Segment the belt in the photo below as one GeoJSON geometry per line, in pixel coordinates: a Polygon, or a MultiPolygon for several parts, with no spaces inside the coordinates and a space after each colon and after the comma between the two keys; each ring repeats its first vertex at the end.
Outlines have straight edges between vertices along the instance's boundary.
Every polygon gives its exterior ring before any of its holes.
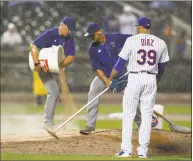
{"type": "Polygon", "coordinates": [[[155,75],[157,74],[153,73],[152,73],[148,71],[141,71],[137,72],[133,71],[128,72],[130,73],[137,74],[141,73],[145,73],[155,75]]]}

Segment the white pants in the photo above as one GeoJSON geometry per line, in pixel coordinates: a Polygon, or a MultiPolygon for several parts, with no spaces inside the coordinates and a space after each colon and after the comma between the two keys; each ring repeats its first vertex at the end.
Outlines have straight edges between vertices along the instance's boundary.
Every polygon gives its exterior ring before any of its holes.
{"type": "MultiPolygon", "coordinates": [[[[90,86],[90,89],[88,95],[88,102],[89,102],[93,99],[106,88],[106,86],[104,82],[97,76],[93,79],[93,80],[90,86]]],[[[96,124],[96,122],[98,114],[99,99],[100,98],[96,99],[93,103],[89,105],[87,109],[88,113],[87,118],[87,125],[91,127],[95,128],[96,124]]],[[[135,120],[136,124],[138,124],[138,127],[141,123],[141,114],[139,109],[138,107],[137,113],[134,120],[135,120]]],[[[122,91],[121,94],[123,94],[122,91]]]]}
{"type": "Polygon", "coordinates": [[[157,88],[156,79],[156,75],[149,74],[145,73],[134,74],[130,73],[128,79],[128,83],[126,88],[124,92],[123,101],[123,110],[122,131],[122,139],[121,150],[122,150],[128,153],[132,153],[132,127],[134,118],[136,114],[138,104],[140,104],[141,112],[141,118],[142,120],[141,125],[139,131],[139,146],[137,150],[138,151],[138,155],[146,155],[148,151],[148,146],[150,141],[151,127],[152,117],[153,111],[153,107],[155,103],[155,100],[157,88]]]}

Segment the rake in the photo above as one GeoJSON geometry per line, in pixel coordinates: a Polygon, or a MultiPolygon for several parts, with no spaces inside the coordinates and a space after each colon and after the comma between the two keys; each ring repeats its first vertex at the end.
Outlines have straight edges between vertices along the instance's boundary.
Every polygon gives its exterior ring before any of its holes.
{"type": "MultiPolygon", "coordinates": [[[[76,116],[81,112],[88,106],[92,103],[98,98],[102,95],[107,91],[108,91],[109,88],[106,88],[105,90],[98,94],[98,95],[85,105],[78,111],[67,119],[67,120],[60,125],[54,130],[50,128],[51,129],[48,128],[46,129],[48,132],[49,133],[56,138],[59,139],[59,138],[56,134],[57,131],[59,130],[65,125],[69,122],[76,116]]],[[[129,72],[126,72],[125,74],[120,77],[121,78],[129,74],[129,72]]]]}
{"type": "Polygon", "coordinates": [[[170,130],[173,132],[186,133],[191,133],[192,130],[190,130],[192,129],[184,126],[178,125],[173,123],[164,116],[155,111],[153,111],[156,115],[162,118],[168,123],[169,123],[170,130]]]}

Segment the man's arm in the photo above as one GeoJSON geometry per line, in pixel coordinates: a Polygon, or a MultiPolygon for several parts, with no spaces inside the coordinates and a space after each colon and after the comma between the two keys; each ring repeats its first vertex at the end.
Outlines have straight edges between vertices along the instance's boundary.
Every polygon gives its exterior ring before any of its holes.
{"type": "Polygon", "coordinates": [[[109,84],[109,82],[107,77],[102,69],[100,62],[100,61],[95,54],[95,52],[91,49],[89,47],[89,49],[88,53],[89,51],[90,63],[94,72],[96,72],[96,74],[106,85],[107,87],[109,84]]]}
{"type": "Polygon", "coordinates": [[[37,45],[31,44],[30,47],[31,55],[35,66],[34,70],[37,71],[44,70],[42,71],[47,72],[47,69],[42,66],[40,66],[39,59],[39,49],[35,46],[37,45]]]}
{"type": "Polygon", "coordinates": [[[161,79],[161,78],[163,75],[165,68],[165,64],[167,63],[158,63],[158,74],[156,76],[157,83],[159,83],[161,79]]]}
{"type": "Polygon", "coordinates": [[[118,74],[119,73],[121,72],[124,67],[126,63],[126,62],[127,61],[122,58],[120,56],[114,67],[109,78],[109,81],[112,81],[118,74]]]}
{"type": "Polygon", "coordinates": [[[63,46],[65,54],[66,55],[67,55],[64,60],[63,60],[59,66],[63,68],[68,66],[74,62],[75,60],[75,51],[76,53],[75,48],[74,40],[72,39],[70,39],[70,40],[66,42],[63,46]]]}
{"type": "Polygon", "coordinates": [[[72,56],[71,55],[67,56],[64,60],[64,62],[63,60],[59,66],[62,68],[66,67],[74,62],[75,58],[75,56],[72,56]]]}
{"type": "Polygon", "coordinates": [[[43,69],[46,73],[46,71],[47,70],[42,67],[40,67],[39,60],[39,50],[42,49],[45,43],[48,43],[48,41],[50,37],[50,33],[49,31],[45,31],[45,32],[41,34],[41,35],[36,38],[30,46],[30,49],[33,61],[35,65],[35,70],[37,71],[41,69],[43,69]]]}
{"type": "Polygon", "coordinates": [[[109,78],[110,83],[124,67],[126,62],[126,60],[130,59],[129,58],[130,50],[129,46],[130,48],[130,41],[131,40],[127,39],[120,53],[119,54],[119,58],[113,69],[109,78]]]}
{"type": "Polygon", "coordinates": [[[38,62],[39,54],[39,49],[40,49],[42,48],[44,43],[49,39],[49,31],[45,31],[45,32],[38,36],[33,42],[30,46],[30,49],[33,61],[35,62],[33,63],[38,63],[39,61],[38,62]]]}
{"type": "Polygon", "coordinates": [[[170,61],[169,60],[169,58],[167,46],[165,42],[163,44],[163,50],[158,63],[158,74],[156,76],[157,83],[159,83],[164,72],[166,62],[170,61]]]}
{"type": "Polygon", "coordinates": [[[30,49],[32,57],[34,64],[38,64],[39,62],[38,57],[39,59],[39,49],[35,46],[37,45],[31,44],[30,47],[30,49]]]}
{"type": "Polygon", "coordinates": [[[109,81],[104,72],[102,71],[104,70],[98,69],[96,71],[97,76],[107,85],[105,86],[109,86],[109,81]]]}

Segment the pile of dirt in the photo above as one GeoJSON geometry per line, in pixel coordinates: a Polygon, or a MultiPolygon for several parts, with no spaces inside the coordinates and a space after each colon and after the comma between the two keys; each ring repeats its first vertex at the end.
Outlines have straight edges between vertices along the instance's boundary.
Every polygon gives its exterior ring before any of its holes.
{"type": "MultiPolygon", "coordinates": [[[[69,132],[65,134],[60,134],[61,139],[59,140],[49,137],[45,140],[36,139],[28,141],[22,141],[22,139],[15,141],[8,140],[10,141],[1,140],[1,151],[4,152],[20,153],[25,154],[41,154],[74,155],[105,155],[112,156],[120,150],[121,138],[121,130],[100,130],[99,131],[90,135],[85,136],[78,134],[78,131],[71,134],[69,132]]],[[[149,146],[149,156],[165,156],[174,155],[191,156],[191,134],[184,134],[166,131],[154,130],[151,136],[151,142],[149,146]]],[[[136,149],[138,145],[138,132],[134,130],[133,135],[133,152],[136,156],[136,149]]]]}

